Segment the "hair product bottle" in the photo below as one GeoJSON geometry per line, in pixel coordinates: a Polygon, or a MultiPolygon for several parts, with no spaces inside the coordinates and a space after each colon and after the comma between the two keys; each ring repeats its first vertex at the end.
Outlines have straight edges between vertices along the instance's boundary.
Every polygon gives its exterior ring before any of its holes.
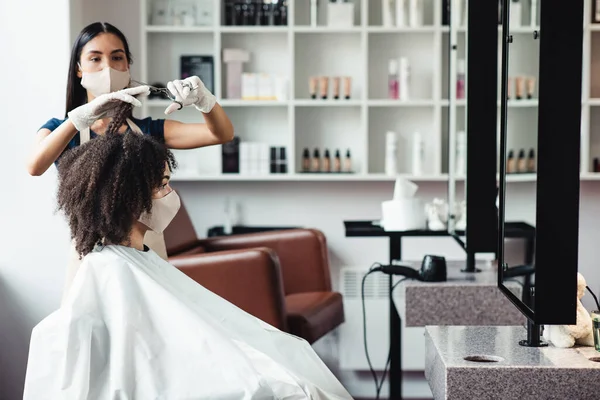
{"type": "Polygon", "coordinates": [[[396,176],[398,171],[397,164],[397,144],[398,138],[396,132],[388,131],[386,134],[385,157],[385,174],[391,176],[396,176]]]}
{"type": "Polygon", "coordinates": [[[398,65],[398,61],[394,59],[389,61],[388,70],[388,99],[399,99],[399,87],[398,70],[399,66],[398,65]]]}

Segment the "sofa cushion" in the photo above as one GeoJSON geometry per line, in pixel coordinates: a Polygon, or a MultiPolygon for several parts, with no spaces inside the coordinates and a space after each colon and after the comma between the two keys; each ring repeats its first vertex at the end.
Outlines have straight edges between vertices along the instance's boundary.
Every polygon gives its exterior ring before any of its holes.
{"type": "Polygon", "coordinates": [[[342,297],[340,293],[334,292],[308,292],[287,295],[285,299],[288,328],[289,332],[306,340],[311,344],[344,322],[344,314],[342,297]]]}

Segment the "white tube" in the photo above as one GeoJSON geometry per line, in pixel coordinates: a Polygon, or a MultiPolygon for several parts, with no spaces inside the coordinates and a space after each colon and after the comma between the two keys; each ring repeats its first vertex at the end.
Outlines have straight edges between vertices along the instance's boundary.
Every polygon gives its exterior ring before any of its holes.
{"type": "Polygon", "coordinates": [[[399,27],[403,27],[407,26],[406,9],[406,1],[404,0],[396,0],[396,25],[399,27]]]}
{"type": "Polygon", "coordinates": [[[413,134],[412,153],[412,158],[411,156],[412,164],[412,174],[416,176],[422,175],[423,171],[424,150],[424,146],[422,138],[420,132],[416,132],[413,134]]]}
{"type": "Polygon", "coordinates": [[[394,26],[393,16],[392,11],[392,1],[394,0],[381,0],[382,4],[382,25],[385,27],[390,27],[394,26]]]}
{"type": "Polygon", "coordinates": [[[516,28],[521,27],[522,21],[522,3],[518,0],[511,0],[509,11],[510,16],[509,19],[509,24],[510,28],[516,28]]]}
{"type": "Polygon", "coordinates": [[[310,13],[311,25],[312,27],[316,27],[318,22],[318,5],[317,0],[311,0],[311,6],[310,13]]]}
{"type": "Polygon", "coordinates": [[[424,5],[422,0],[409,0],[409,15],[410,27],[419,27],[423,25],[423,11],[424,13],[423,7],[424,5]]]}
{"type": "Polygon", "coordinates": [[[530,23],[531,27],[536,27],[537,25],[538,4],[538,0],[530,0],[530,23]]]}
{"type": "Polygon", "coordinates": [[[396,176],[398,172],[397,157],[397,142],[398,138],[396,132],[388,131],[386,135],[385,160],[385,174],[389,176],[396,176]]]}
{"type": "Polygon", "coordinates": [[[462,18],[463,16],[463,0],[450,0],[454,5],[453,9],[452,7],[451,9],[452,19],[453,24],[457,27],[461,27],[463,24],[462,18]]]}
{"type": "Polygon", "coordinates": [[[401,57],[399,60],[399,99],[402,101],[408,101],[410,98],[410,68],[407,57],[401,57]]]}
{"type": "Polygon", "coordinates": [[[455,172],[458,177],[464,177],[466,173],[466,134],[463,130],[457,133],[456,159],[456,167],[455,172]]]}

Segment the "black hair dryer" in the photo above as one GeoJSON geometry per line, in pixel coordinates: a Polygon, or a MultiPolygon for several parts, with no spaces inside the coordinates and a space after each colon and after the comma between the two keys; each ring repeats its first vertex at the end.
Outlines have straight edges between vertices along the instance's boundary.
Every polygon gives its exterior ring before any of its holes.
{"type": "Polygon", "coordinates": [[[442,256],[426,255],[423,259],[419,273],[419,280],[429,282],[443,282],[447,280],[447,267],[445,258],[442,256]]]}
{"type": "Polygon", "coordinates": [[[393,275],[400,275],[408,278],[426,282],[443,282],[447,280],[447,270],[446,261],[443,256],[429,255],[425,255],[422,262],[420,270],[416,270],[407,266],[397,265],[385,265],[375,268],[374,270],[393,275]]]}

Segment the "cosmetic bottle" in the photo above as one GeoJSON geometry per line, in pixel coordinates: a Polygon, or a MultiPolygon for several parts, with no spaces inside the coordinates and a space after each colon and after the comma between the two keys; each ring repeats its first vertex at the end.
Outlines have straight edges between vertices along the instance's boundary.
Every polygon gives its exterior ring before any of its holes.
{"type": "Polygon", "coordinates": [[[416,131],[413,135],[412,152],[412,158],[411,156],[412,164],[412,174],[416,176],[421,175],[423,171],[424,149],[424,144],[420,133],[416,131]]]}
{"type": "Polygon", "coordinates": [[[419,27],[423,25],[424,1],[422,0],[409,0],[409,17],[410,27],[419,27]]]}
{"type": "Polygon", "coordinates": [[[311,99],[316,99],[317,97],[317,86],[318,80],[317,82],[317,77],[310,77],[309,80],[309,92],[311,99]]]}
{"type": "Polygon", "coordinates": [[[345,161],[344,159],[344,171],[349,173],[352,172],[352,163],[350,149],[347,149],[345,161]]]}
{"type": "Polygon", "coordinates": [[[399,66],[398,65],[398,61],[394,59],[389,61],[388,70],[388,99],[399,99],[399,89],[398,70],[399,66]]]}
{"type": "Polygon", "coordinates": [[[462,10],[464,5],[463,4],[463,0],[453,0],[452,2],[455,7],[453,15],[453,25],[460,27],[463,25],[462,16],[463,16],[463,12],[462,10]]]}
{"type": "Polygon", "coordinates": [[[442,24],[443,26],[447,26],[449,25],[450,11],[450,5],[451,1],[449,0],[442,0],[442,24]]]}
{"type": "Polygon", "coordinates": [[[457,60],[457,70],[456,95],[457,99],[465,99],[465,73],[466,67],[464,58],[457,60]]]}
{"type": "Polygon", "coordinates": [[[271,147],[270,150],[270,173],[277,173],[278,171],[278,164],[277,151],[277,147],[271,147]]]}
{"type": "Polygon", "coordinates": [[[460,131],[457,133],[456,156],[456,167],[455,172],[457,176],[462,177],[466,176],[466,135],[465,131],[460,131]]]}
{"type": "Polygon", "coordinates": [[[310,160],[310,153],[308,148],[305,148],[303,151],[302,162],[302,172],[309,172],[310,170],[311,163],[310,160]]]}
{"type": "Polygon", "coordinates": [[[598,158],[594,158],[593,161],[593,172],[600,172],[600,159],[598,158]]]}
{"type": "Polygon", "coordinates": [[[325,154],[323,158],[323,166],[322,171],[325,172],[331,172],[331,156],[328,149],[325,149],[325,154]]]}
{"type": "Polygon", "coordinates": [[[334,164],[333,170],[338,173],[341,172],[341,160],[340,151],[338,148],[335,153],[334,164]]]}
{"type": "Polygon", "coordinates": [[[527,99],[532,99],[535,89],[536,78],[534,77],[530,77],[528,78],[527,79],[527,99]]]}
{"type": "Polygon", "coordinates": [[[395,17],[396,26],[399,27],[403,27],[407,26],[406,9],[406,0],[396,0],[395,3],[395,13],[396,19],[395,17]]]}
{"type": "Polygon", "coordinates": [[[334,77],[332,78],[333,82],[333,98],[337,100],[340,96],[340,77],[334,77]]]}
{"type": "Polygon", "coordinates": [[[516,84],[516,99],[519,100],[523,99],[525,89],[524,86],[524,77],[519,76],[515,78],[516,84]]]}
{"type": "Polygon", "coordinates": [[[530,0],[530,26],[535,28],[538,24],[537,25],[538,7],[538,0],[530,0]]]}
{"type": "Polygon", "coordinates": [[[317,27],[318,17],[318,0],[311,0],[310,7],[310,15],[311,27],[317,27]]]}
{"type": "Polygon", "coordinates": [[[389,176],[393,176],[397,175],[397,140],[398,140],[396,132],[388,131],[386,135],[385,156],[385,174],[389,176]]]}
{"type": "Polygon", "coordinates": [[[535,152],[533,148],[531,148],[528,156],[527,167],[527,172],[532,173],[536,172],[536,165],[535,152]]]}
{"type": "Polygon", "coordinates": [[[593,0],[593,4],[592,21],[594,23],[600,23],[600,0],[593,0]]]}
{"type": "Polygon", "coordinates": [[[331,172],[331,162],[330,153],[328,149],[325,149],[324,155],[322,168],[322,172],[331,172]]]}
{"type": "Polygon", "coordinates": [[[284,147],[280,147],[279,150],[278,168],[277,172],[280,173],[287,173],[287,165],[286,148],[284,147]]]}
{"type": "Polygon", "coordinates": [[[522,2],[519,0],[512,0],[510,5],[509,12],[510,16],[509,23],[511,29],[521,27],[522,19],[522,2]]]}
{"type": "Polygon", "coordinates": [[[514,158],[514,154],[513,150],[510,150],[508,154],[506,166],[506,172],[507,174],[511,174],[515,172],[516,170],[516,162],[514,158]]]}
{"type": "Polygon", "coordinates": [[[393,27],[394,25],[392,10],[393,4],[393,0],[381,0],[382,14],[382,25],[385,27],[393,27]]]}
{"type": "Polygon", "coordinates": [[[519,152],[518,158],[517,167],[519,173],[526,173],[528,169],[528,165],[527,160],[525,156],[525,150],[523,149],[522,148],[519,152]]]}
{"type": "Polygon", "coordinates": [[[328,95],[329,88],[328,86],[329,82],[329,78],[327,77],[321,77],[320,80],[320,91],[321,99],[327,99],[328,95]]]}
{"type": "Polygon", "coordinates": [[[311,164],[311,171],[314,172],[319,172],[320,170],[320,154],[318,149],[316,148],[313,153],[313,156],[311,164]]]}
{"type": "Polygon", "coordinates": [[[343,77],[344,94],[344,98],[347,100],[351,98],[351,86],[352,78],[350,77],[343,77]]]}
{"type": "Polygon", "coordinates": [[[398,98],[403,101],[408,101],[410,98],[410,69],[407,57],[401,57],[399,60],[399,71],[398,94],[398,98]]]}

